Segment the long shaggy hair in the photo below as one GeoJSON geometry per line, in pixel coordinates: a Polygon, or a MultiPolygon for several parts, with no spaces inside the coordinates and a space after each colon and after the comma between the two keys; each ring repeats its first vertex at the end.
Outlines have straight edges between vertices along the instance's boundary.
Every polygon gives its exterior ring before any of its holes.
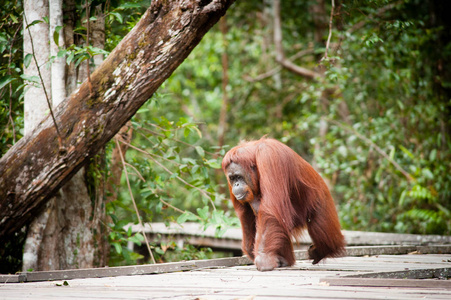
{"type": "MultiPolygon", "coordinates": [[[[232,162],[238,164],[250,174],[255,174],[252,179],[256,190],[252,193],[262,198],[255,224],[257,233],[254,252],[251,257],[257,256],[259,242],[263,230],[268,239],[265,243],[265,253],[272,253],[284,257],[290,266],[295,263],[291,242],[291,235],[298,236],[302,229],[307,228],[314,245],[309,249],[309,255],[314,264],[326,257],[338,257],[344,254],[345,241],[340,229],[339,221],[333,199],[324,181],[311,165],[290,148],[277,140],[264,137],[257,141],[242,142],[225,154],[222,164],[224,172],[232,162]]],[[[244,214],[245,206],[235,198],[229,182],[230,195],[239,217],[244,214]]],[[[244,232],[249,226],[246,219],[240,218],[244,232]]]]}

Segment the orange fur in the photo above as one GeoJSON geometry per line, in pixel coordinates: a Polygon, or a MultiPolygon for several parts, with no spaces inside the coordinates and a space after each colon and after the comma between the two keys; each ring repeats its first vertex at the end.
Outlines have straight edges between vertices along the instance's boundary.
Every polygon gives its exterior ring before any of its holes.
{"type": "Polygon", "coordinates": [[[264,138],[256,141],[244,142],[230,150],[225,156],[222,163],[223,170],[227,173],[228,166],[232,163],[240,165],[247,174],[252,174],[252,182],[247,184],[253,187],[244,200],[239,201],[235,198],[229,180],[229,187],[232,201],[237,214],[242,224],[243,236],[243,251],[254,261],[260,270],[270,270],[276,266],[293,265],[295,261],[290,238],[306,226],[314,244],[309,250],[309,255],[314,264],[327,257],[335,257],[343,255],[345,242],[341,230],[333,199],[325,183],[319,174],[302,158],[287,146],[274,139],[264,138]],[[255,202],[258,202],[257,210],[253,209],[255,202]]]}

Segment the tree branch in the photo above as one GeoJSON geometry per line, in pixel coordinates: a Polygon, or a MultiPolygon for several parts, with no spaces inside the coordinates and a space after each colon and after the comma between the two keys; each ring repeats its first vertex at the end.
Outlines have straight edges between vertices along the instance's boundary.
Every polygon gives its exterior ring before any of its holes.
{"type": "Polygon", "coordinates": [[[318,73],[313,71],[299,66],[295,64],[285,57],[282,42],[282,30],[280,12],[280,0],[273,0],[274,25],[274,41],[276,49],[276,61],[283,67],[292,72],[304,77],[308,79],[315,79],[322,76],[318,73]]]}
{"type": "Polygon", "coordinates": [[[388,4],[385,6],[380,8],[375,12],[367,16],[365,16],[364,20],[361,21],[353,25],[347,32],[352,33],[360,29],[367,23],[368,19],[374,21],[373,19],[374,17],[378,17],[382,15],[386,12],[392,9],[403,2],[404,1],[396,1],[398,2],[393,2],[388,4]]]}
{"type": "MultiPolygon", "coordinates": [[[[264,73],[258,75],[254,77],[252,77],[248,75],[243,75],[243,79],[249,82],[257,82],[265,79],[274,75],[282,70],[282,66],[279,65],[272,69],[264,73]]],[[[287,59],[291,60],[294,60],[306,55],[312,54],[314,53],[314,49],[313,48],[309,49],[302,50],[287,59]]]]}
{"type": "Polygon", "coordinates": [[[328,58],[328,52],[330,44],[331,37],[332,35],[333,19],[335,4],[334,0],[331,0],[331,10],[329,22],[329,31],[328,38],[326,43],[326,47],[324,57],[321,59],[323,60],[328,58]]]}

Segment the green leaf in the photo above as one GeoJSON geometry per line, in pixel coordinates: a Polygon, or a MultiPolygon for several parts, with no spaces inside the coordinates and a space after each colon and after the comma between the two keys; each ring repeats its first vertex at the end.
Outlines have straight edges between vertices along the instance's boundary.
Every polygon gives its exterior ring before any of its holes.
{"type": "Polygon", "coordinates": [[[37,76],[32,76],[24,74],[21,74],[20,77],[25,80],[36,84],[39,85],[40,85],[40,78],[37,76]]]}
{"type": "Polygon", "coordinates": [[[434,149],[430,152],[429,159],[431,161],[435,161],[435,160],[437,156],[437,151],[438,150],[434,149]]]}
{"type": "Polygon", "coordinates": [[[405,190],[401,193],[401,195],[398,202],[398,206],[401,207],[404,205],[404,202],[406,198],[406,195],[409,193],[407,192],[409,191],[405,190]]]}
{"type": "Polygon", "coordinates": [[[131,8],[141,8],[141,5],[140,5],[136,3],[123,3],[125,4],[121,4],[117,9],[118,10],[128,9],[131,8]]]}
{"type": "Polygon", "coordinates": [[[53,34],[53,39],[56,45],[59,46],[59,33],[63,27],[64,26],[57,26],[56,25],[55,30],[53,34]]]}
{"type": "Polygon", "coordinates": [[[68,52],[67,50],[63,49],[62,49],[58,51],[57,56],[57,57],[61,58],[59,57],[64,57],[68,52]]]}
{"type": "Polygon", "coordinates": [[[224,217],[224,215],[223,211],[220,211],[216,210],[212,212],[211,222],[214,224],[219,224],[223,223],[222,221],[224,217]]]}
{"type": "Polygon", "coordinates": [[[17,18],[14,14],[10,14],[11,19],[12,19],[14,24],[17,24],[18,23],[18,19],[17,18]]]}
{"type": "Polygon", "coordinates": [[[390,152],[389,155],[389,157],[393,160],[394,160],[395,154],[395,148],[393,147],[390,152]]]}
{"type": "Polygon", "coordinates": [[[71,51],[69,55],[66,60],[67,65],[68,64],[71,64],[73,60],[75,55],[74,52],[71,51]]]}
{"type": "Polygon", "coordinates": [[[211,167],[215,169],[221,169],[222,167],[220,162],[217,161],[219,160],[213,159],[206,161],[206,164],[211,167]]]}
{"type": "Polygon", "coordinates": [[[112,243],[112,244],[115,248],[117,254],[121,254],[122,252],[122,245],[121,247],[120,243],[112,243]]]}
{"type": "Polygon", "coordinates": [[[43,22],[43,20],[34,20],[33,22],[29,24],[26,28],[27,29],[30,27],[43,22]]]}
{"type": "Polygon", "coordinates": [[[0,89],[4,88],[3,87],[16,80],[16,78],[15,78],[10,75],[7,75],[0,78],[0,89]]]}
{"type": "Polygon", "coordinates": [[[125,219],[123,219],[119,220],[116,224],[116,226],[121,227],[119,228],[124,228],[125,226],[129,224],[130,221],[125,219]]]}
{"type": "Polygon", "coordinates": [[[150,111],[149,108],[143,106],[143,107],[140,108],[137,113],[145,113],[150,111]]]}
{"type": "Polygon", "coordinates": [[[26,55],[24,59],[24,65],[27,69],[29,67],[32,57],[32,55],[33,54],[30,53],[26,54],[26,55]]]}
{"type": "Polygon", "coordinates": [[[198,165],[194,165],[191,169],[191,174],[193,175],[197,173],[200,168],[200,166],[198,165]]]}
{"type": "Polygon", "coordinates": [[[432,180],[433,178],[434,180],[434,176],[430,169],[426,168],[422,169],[422,174],[427,178],[432,180]]]}
{"type": "Polygon", "coordinates": [[[208,220],[208,210],[209,212],[208,206],[203,207],[205,208],[197,208],[197,212],[200,218],[204,220],[208,220]]]}
{"type": "Polygon", "coordinates": [[[415,159],[415,157],[408,149],[401,145],[399,145],[399,148],[407,155],[412,159],[415,159]]]}
{"type": "Polygon", "coordinates": [[[185,128],[184,131],[184,135],[185,139],[188,138],[188,137],[190,133],[190,129],[189,128],[185,128]]]}
{"type": "Polygon", "coordinates": [[[155,252],[160,255],[164,255],[165,254],[164,250],[159,247],[157,247],[156,249],[155,247],[155,252]]]}
{"type": "Polygon", "coordinates": [[[108,55],[109,53],[109,52],[103,49],[97,47],[89,46],[86,50],[89,55],[91,56],[100,55],[98,54],[108,55]]]}
{"type": "Polygon", "coordinates": [[[199,146],[196,146],[195,148],[197,152],[202,158],[205,157],[205,152],[203,148],[199,146]]]}
{"type": "Polygon", "coordinates": [[[226,233],[227,229],[222,226],[217,226],[215,232],[215,236],[216,238],[220,238],[226,233]]]}
{"type": "Polygon", "coordinates": [[[144,236],[140,233],[136,233],[135,236],[137,240],[141,242],[145,240],[144,236]]]}
{"type": "Polygon", "coordinates": [[[78,67],[79,64],[89,58],[90,57],[86,54],[87,55],[83,55],[78,58],[75,64],[75,67],[78,67]]]}
{"type": "Polygon", "coordinates": [[[188,172],[189,170],[188,165],[184,164],[183,164],[179,166],[179,170],[182,172],[188,172]]]}
{"type": "Polygon", "coordinates": [[[111,12],[110,11],[110,15],[113,15],[117,21],[121,24],[123,23],[123,19],[121,14],[117,12],[113,12],[115,11],[111,12]]]}
{"type": "Polygon", "coordinates": [[[187,211],[178,217],[177,222],[179,224],[186,223],[184,222],[189,221],[187,220],[193,221],[197,220],[197,217],[192,213],[187,211]]]}
{"type": "MultiPolygon", "coordinates": [[[[129,239],[129,241],[130,241],[138,245],[138,246],[142,246],[140,245],[142,244],[140,239],[139,239],[137,235],[133,235],[135,236],[131,236],[129,239]]],[[[141,236],[142,238],[142,235],[141,236]]]]}

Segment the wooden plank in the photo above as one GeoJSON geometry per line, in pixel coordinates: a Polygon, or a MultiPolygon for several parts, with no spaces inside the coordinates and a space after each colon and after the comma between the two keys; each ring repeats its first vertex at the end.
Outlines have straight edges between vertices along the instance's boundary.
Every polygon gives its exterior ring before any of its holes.
{"type": "Polygon", "coordinates": [[[406,254],[412,252],[417,251],[417,246],[390,246],[384,245],[386,246],[368,246],[350,247],[346,247],[346,252],[348,256],[363,256],[367,255],[369,256],[389,254],[391,255],[400,254],[406,254]]]}
{"type": "Polygon", "coordinates": [[[400,246],[398,245],[390,246],[384,245],[386,246],[368,246],[350,247],[346,247],[346,251],[348,256],[362,256],[369,255],[367,256],[382,255],[389,255],[406,254],[416,252],[424,254],[438,254],[451,253],[451,245],[441,245],[419,246],[400,246]]]}
{"type": "Polygon", "coordinates": [[[398,279],[376,278],[360,278],[340,277],[338,278],[321,278],[320,283],[326,284],[330,286],[350,286],[373,287],[402,287],[425,288],[438,288],[451,289],[451,281],[447,280],[420,279],[398,279]]]}
{"type": "Polygon", "coordinates": [[[348,244],[349,245],[417,245],[440,244],[451,244],[451,236],[431,235],[408,234],[390,233],[374,232],[352,231],[342,230],[343,233],[348,244]]]}
{"type": "Polygon", "coordinates": [[[429,279],[434,278],[445,279],[451,277],[451,268],[435,268],[431,269],[419,269],[400,271],[388,272],[384,272],[365,274],[347,276],[347,277],[362,278],[377,278],[381,279],[385,278],[400,279],[429,279]]]}
{"type": "Polygon", "coordinates": [[[418,253],[427,254],[447,254],[451,253],[451,245],[449,244],[447,245],[435,245],[421,246],[417,246],[417,249],[418,253]]]}
{"type": "MultiPolygon", "coordinates": [[[[206,260],[200,260],[179,262],[148,265],[142,265],[105,268],[64,270],[28,272],[23,272],[15,277],[5,277],[1,282],[13,282],[12,280],[18,280],[14,282],[47,281],[50,280],[65,280],[79,278],[89,278],[136,275],[153,274],[176,272],[193,270],[203,268],[228,267],[246,265],[254,263],[245,256],[240,257],[236,257],[206,260]]],[[[404,254],[416,251],[420,248],[409,246],[365,246],[363,247],[347,247],[348,256],[363,256],[368,255],[370,256],[388,254],[404,254]]],[[[451,253],[451,246],[435,246],[423,247],[421,251],[430,251],[434,253],[451,253]]],[[[307,252],[303,250],[295,251],[295,256],[296,260],[304,260],[308,258],[307,252]]]]}
{"type": "Polygon", "coordinates": [[[180,300],[203,299],[230,300],[235,299],[264,299],[271,300],[294,299],[365,299],[375,300],[383,299],[398,300],[435,299],[446,300],[451,299],[451,290],[443,280],[415,280],[409,284],[404,280],[390,286],[385,282],[391,282],[396,279],[388,279],[344,277],[354,282],[338,285],[330,280],[330,284],[324,281],[320,282],[320,278],[340,278],[345,275],[359,275],[370,272],[387,272],[404,271],[408,269],[443,269],[438,273],[446,275],[449,271],[451,255],[434,254],[430,255],[385,255],[366,257],[346,257],[329,260],[325,263],[312,266],[310,261],[300,261],[292,268],[278,268],[271,272],[258,272],[255,267],[245,265],[223,268],[224,262],[217,262],[219,266],[211,268],[209,263],[206,268],[195,269],[191,271],[149,275],[111,277],[67,280],[68,286],[62,286],[63,281],[35,282],[0,285],[0,300],[25,299],[56,299],[60,300],[83,299],[99,300],[104,299],[176,299],[180,300]],[[376,283],[370,285],[363,280],[376,283]]]}
{"type": "Polygon", "coordinates": [[[79,278],[90,278],[103,277],[122,276],[135,275],[154,274],[174,272],[187,271],[196,269],[218,267],[226,267],[251,264],[252,263],[247,257],[233,257],[231,258],[226,258],[207,260],[198,260],[179,262],[158,264],[129,266],[105,268],[85,269],[60,270],[48,271],[24,272],[20,274],[24,278],[24,282],[56,280],[65,280],[79,278]]]}
{"type": "MultiPolygon", "coordinates": [[[[348,245],[354,245],[358,246],[369,245],[417,245],[440,244],[451,244],[451,236],[431,235],[405,234],[391,233],[371,232],[355,231],[341,230],[348,245]]],[[[173,223],[168,227],[165,223],[158,222],[154,223],[144,223],[144,232],[150,235],[155,234],[189,236],[197,236],[208,237],[212,239],[225,239],[238,241],[242,241],[242,232],[240,228],[229,228],[224,235],[218,237],[213,227],[204,228],[201,224],[192,222],[187,222],[182,225],[173,223]]],[[[123,227],[127,230],[130,226],[133,232],[138,232],[142,233],[142,226],[131,223],[123,227]]],[[[312,242],[308,234],[304,234],[299,241],[302,244],[311,244],[312,242]]],[[[234,247],[237,245],[234,243],[234,247]]]]}
{"type": "Polygon", "coordinates": [[[0,275],[0,283],[15,283],[22,282],[24,281],[19,279],[25,279],[19,275],[0,275]]]}
{"type": "MultiPolygon", "coordinates": [[[[390,246],[384,245],[386,246],[360,246],[346,247],[346,256],[364,256],[387,255],[393,255],[406,254],[414,252],[427,253],[451,253],[451,245],[440,245],[424,247],[410,246],[401,246],[397,245],[393,246],[389,245],[390,246]]],[[[303,250],[295,251],[295,256],[296,260],[301,260],[308,259],[307,251],[303,250]]]]}

